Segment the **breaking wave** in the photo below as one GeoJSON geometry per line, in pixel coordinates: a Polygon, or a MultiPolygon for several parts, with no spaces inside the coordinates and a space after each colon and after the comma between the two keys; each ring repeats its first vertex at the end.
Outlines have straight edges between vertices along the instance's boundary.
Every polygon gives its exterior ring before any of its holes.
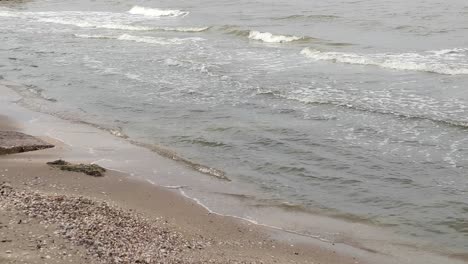
{"type": "Polygon", "coordinates": [[[250,31],[248,37],[249,39],[261,41],[268,43],[279,43],[290,42],[300,40],[305,38],[303,37],[294,36],[276,35],[268,32],[250,31]]]}
{"type": "Polygon", "coordinates": [[[186,32],[188,33],[193,32],[201,32],[205,31],[209,29],[209,27],[159,27],[141,26],[137,26],[122,24],[113,24],[115,23],[103,24],[86,22],[82,22],[70,20],[57,19],[53,18],[54,19],[40,19],[39,21],[43,22],[54,23],[58,24],[71,25],[84,28],[98,28],[119,30],[138,31],[165,31],[186,32]]]}
{"type": "Polygon", "coordinates": [[[370,65],[390,69],[428,72],[441,74],[454,75],[468,74],[468,49],[463,48],[449,49],[433,51],[428,51],[420,53],[405,53],[395,54],[387,53],[365,54],[338,52],[324,52],[308,48],[304,48],[300,53],[316,61],[330,61],[336,63],[342,63],[360,65],[370,65]]]}
{"type": "Polygon", "coordinates": [[[266,43],[283,43],[297,41],[313,39],[309,37],[288,35],[275,35],[271,33],[267,32],[263,32],[252,30],[244,29],[238,28],[240,27],[227,25],[220,27],[220,30],[226,33],[242,37],[247,37],[248,39],[265,42],[266,43]]]}
{"type": "Polygon", "coordinates": [[[189,12],[178,10],[165,10],[153,8],[147,8],[139,6],[134,6],[133,8],[128,11],[128,13],[136,15],[141,15],[153,17],[181,17],[185,16],[189,14],[189,12]]]}
{"type": "Polygon", "coordinates": [[[123,13],[101,12],[78,12],[74,11],[52,12],[17,12],[5,11],[0,13],[0,17],[11,17],[23,19],[32,19],[39,22],[75,26],[83,28],[94,28],[120,30],[135,31],[160,31],[193,32],[200,32],[208,30],[210,27],[165,27],[142,25],[134,24],[136,23],[143,22],[148,19],[130,15],[123,13]]]}

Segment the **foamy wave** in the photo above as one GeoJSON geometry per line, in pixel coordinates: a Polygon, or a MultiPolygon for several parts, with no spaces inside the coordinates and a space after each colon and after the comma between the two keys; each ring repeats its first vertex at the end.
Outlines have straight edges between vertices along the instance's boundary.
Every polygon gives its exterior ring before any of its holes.
{"type": "Polygon", "coordinates": [[[177,27],[173,28],[165,27],[161,27],[158,29],[165,31],[170,31],[187,32],[201,32],[205,31],[209,29],[209,27],[177,27]]]}
{"type": "Polygon", "coordinates": [[[74,36],[79,38],[94,39],[114,39],[128,41],[132,41],[136,42],[153,44],[166,45],[177,45],[182,44],[189,41],[204,41],[204,39],[195,37],[191,38],[163,38],[159,37],[141,36],[136,36],[128,34],[124,34],[117,36],[94,35],[80,34],[75,34],[74,36]]]}
{"type": "Polygon", "coordinates": [[[137,31],[164,31],[185,32],[189,33],[194,32],[201,32],[205,31],[209,29],[209,27],[156,27],[140,26],[136,26],[121,24],[111,24],[113,23],[105,24],[101,24],[83,21],[77,21],[69,20],[58,18],[46,18],[44,19],[39,19],[39,21],[43,22],[59,24],[67,25],[71,25],[84,28],[98,28],[118,30],[137,31]]]}
{"type": "Polygon", "coordinates": [[[253,40],[257,40],[269,43],[281,43],[295,41],[303,39],[303,37],[291,36],[277,35],[273,35],[273,34],[268,32],[250,31],[249,34],[248,38],[253,40]]]}
{"type": "Polygon", "coordinates": [[[153,8],[147,8],[139,6],[134,6],[131,10],[127,11],[131,14],[137,15],[141,15],[155,17],[165,17],[163,16],[170,17],[174,17],[185,16],[189,14],[189,12],[178,10],[165,10],[153,8]]]}
{"type": "Polygon", "coordinates": [[[158,27],[142,25],[136,25],[135,23],[143,22],[148,19],[123,13],[101,12],[80,12],[74,11],[52,12],[20,12],[0,11],[0,17],[10,17],[35,20],[39,22],[75,26],[83,28],[96,28],[131,31],[168,31],[194,33],[208,30],[210,27],[158,27]]]}
{"type": "Polygon", "coordinates": [[[361,65],[368,65],[397,70],[402,70],[421,71],[428,72],[451,75],[455,75],[468,74],[468,62],[467,57],[468,53],[468,49],[451,49],[436,51],[429,51],[421,53],[411,53],[391,54],[387,53],[369,54],[364,54],[337,52],[326,52],[305,48],[300,53],[316,61],[329,61],[337,63],[341,63],[361,65]]]}

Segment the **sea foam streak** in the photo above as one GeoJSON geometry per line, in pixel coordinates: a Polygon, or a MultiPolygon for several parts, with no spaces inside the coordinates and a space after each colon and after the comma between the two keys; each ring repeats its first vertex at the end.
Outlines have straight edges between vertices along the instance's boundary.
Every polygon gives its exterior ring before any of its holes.
{"type": "Polygon", "coordinates": [[[164,45],[179,45],[185,43],[189,41],[203,41],[203,38],[164,38],[160,37],[140,36],[136,36],[128,34],[124,34],[117,36],[94,35],[78,34],[73,35],[78,38],[95,39],[113,39],[120,40],[137,42],[144,43],[164,45]]]}
{"type": "Polygon", "coordinates": [[[387,53],[365,54],[338,52],[324,52],[308,48],[304,48],[300,53],[316,61],[331,61],[337,63],[341,63],[361,65],[371,65],[389,69],[400,70],[422,71],[450,75],[455,75],[468,74],[468,49],[455,49],[435,51],[430,51],[419,53],[405,53],[395,54],[387,53]]]}
{"type": "Polygon", "coordinates": [[[137,15],[141,15],[155,17],[174,17],[185,16],[189,14],[189,12],[178,10],[165,10],[153,8],[147,8],[139,6],[135,6],[127,12],[131,14],[137,15]]]}
{"type": "Polygon", "coordinates": [[[281,43],[295,41],[303,39],[303,37],[291,36],[277,35],[273,35],[273,34],[268,32],[250,31],[249,34],[248,38],[253,40],[257,40],[269,43],[281,43]]]}
{"type": "Polygon", "coordinates": [[[171,39],[165,38],[160,38],[145,36],[135,36],[127,34],[124,34],[116,38],[119,40],[125,40],[137,42],[148,43],[152,44],[169,45],[174,45],[172,44],[178,45],[182,44],[188,41],[201,41],[204,39],[200,38],[169,38],[171,39]]]}
{"type": "Polygon", "coordinates": [[[75,37],[79,38],[96,39],[113,39],[113,37],[109,36],[100,35],[96,35],[80,34],[74,34],[75,37]]]}

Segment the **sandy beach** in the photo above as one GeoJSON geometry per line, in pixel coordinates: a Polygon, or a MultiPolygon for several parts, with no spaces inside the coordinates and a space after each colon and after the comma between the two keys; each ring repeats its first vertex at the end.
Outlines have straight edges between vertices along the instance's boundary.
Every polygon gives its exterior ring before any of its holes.
{"type": "MultiPolygon", "coordinates": [[[[76,172],[62,171],[45,163],[63,157],[70,148],[59,141],[40,135],[33,135],[55,146],[49,149],[0,156],[0,263],[204,263],[366,263],[352,255],[339,253],[333,249],[333,245],[313,245],[280,241],[271,237],[275,231],[244,221],[211,213],[193,201],[180,195],[173,190],[156,186],[143,181],[131,179],[128,175],[114,171],[107,171],[104,177],[95,177],[76,172]]],[[[14,122],[14,117],[0,116],[0,131],[22,131],[24,124],[14,122]]]]}

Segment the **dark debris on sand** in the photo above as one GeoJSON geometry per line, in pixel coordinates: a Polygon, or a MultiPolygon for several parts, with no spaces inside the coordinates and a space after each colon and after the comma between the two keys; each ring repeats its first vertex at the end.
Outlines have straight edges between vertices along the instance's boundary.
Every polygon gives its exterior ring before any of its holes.
{"type": "Polygon", "coordinates": [[[49,162],[47,162],[48,165],[59,168],[59,169],[67,171],[79,172],[84,173],[91,176],[99,177],[103,176],[106,170],[102,167],[96,164],[73,164],[60,159],[55,161],[49,162]]]}

